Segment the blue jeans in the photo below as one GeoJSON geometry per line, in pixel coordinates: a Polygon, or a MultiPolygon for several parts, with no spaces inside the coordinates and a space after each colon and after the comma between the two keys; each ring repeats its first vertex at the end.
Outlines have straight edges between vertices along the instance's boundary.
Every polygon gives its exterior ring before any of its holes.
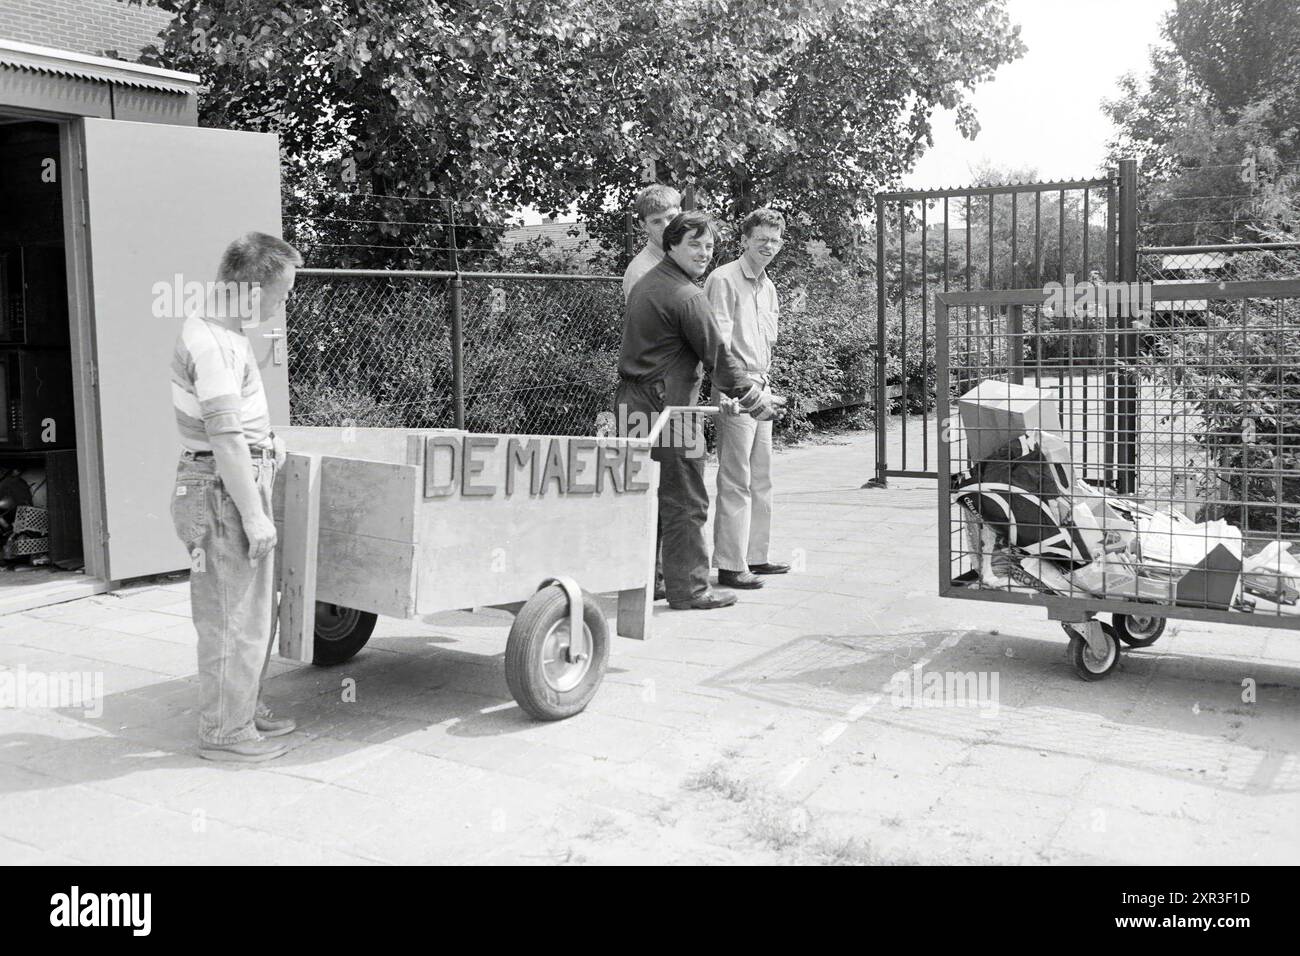
{"type": "MultiPolygon", "coordinates": [[[[193,620],[198,636],[197,652],[200,689],[199,733],[202,744],[227,744],[258,738],[253,717],[266,711],[260,694],[272,643],[275,608],[274,553],[254,562],[248,558],[248,541],[237,506],[223,486],[213,456],[195,457],[186,451],[179,460],[171,510],[176,533],[191,555],[191,599],[193,620]]],[[[271,517],[275,462],[253,455],[254,477],[266,514],[271,517]]]]}

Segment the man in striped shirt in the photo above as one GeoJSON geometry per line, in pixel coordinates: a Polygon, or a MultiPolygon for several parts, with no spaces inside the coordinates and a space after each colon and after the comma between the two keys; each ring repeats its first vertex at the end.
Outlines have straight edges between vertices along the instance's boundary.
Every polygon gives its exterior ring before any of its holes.
{"type": "Polygon", "coordinates": [[[191,554],[191,610],[198,637],[200,756],[208,759],[247,762],[271,759],[288,749],[278,738],[296,729],[292,719],[275,717],[260,697],[273,634],[275,529],[270,502],[276,469],[283,460],[283,444],[271,433],[267,402],[257,362],[243,329],[274,320],[282,311],[302,258],[288,243],[263,233],[249,233],[229,244],[221,260],[217,282],[203,312],[187,315],[178,335],[172,361],[172,398],[182,446],[171,510],[176,532],[191,554]],[[249,308],[228,309],[234,300],[249,308]]]}

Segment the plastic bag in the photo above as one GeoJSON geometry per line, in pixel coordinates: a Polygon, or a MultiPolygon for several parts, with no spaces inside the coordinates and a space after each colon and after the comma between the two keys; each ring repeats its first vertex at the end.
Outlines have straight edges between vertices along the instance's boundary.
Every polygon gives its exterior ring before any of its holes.
{"type": "Polygon", "coordinates": [[[1243,568],[1242,583],[1248,592],[1275,602],[1291,605],[1300,600],[1300,561],[1289,552],[1292,542],[1272,542],[1257,554],[1245,560],[1243,568]]]}

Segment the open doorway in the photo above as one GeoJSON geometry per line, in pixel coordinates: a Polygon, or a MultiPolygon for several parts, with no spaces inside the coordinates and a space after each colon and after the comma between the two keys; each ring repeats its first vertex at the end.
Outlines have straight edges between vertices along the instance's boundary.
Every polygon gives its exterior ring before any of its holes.
{"type": "Polygon", "coordinates": [[[85,587],[81,492],[79,481],[67,279],[65,225],[59,124],[28,117],[0,114],[0,267],[0,613],[57,601],[64,592],[76,597],[85,587]]]}

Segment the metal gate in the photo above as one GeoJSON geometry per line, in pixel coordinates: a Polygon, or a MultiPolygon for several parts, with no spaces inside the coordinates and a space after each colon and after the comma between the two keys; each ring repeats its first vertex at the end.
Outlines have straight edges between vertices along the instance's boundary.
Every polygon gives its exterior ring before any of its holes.
{"type": "Polygon", "coordinates": [[[877,320],[875,417],[876,459],[875,475],[864,487],[886,487],[888,476],[937,478],[934,427],[935,339],[932,293],[1042,287],[1045,282],[1119,278],[1118,239],[1121,214],[1121,175],[1104,178],[884,193],[876,195],[877,320]],[[900,424],[893,436],[887,426],[895,406],[899,412],[900,424]]]}

